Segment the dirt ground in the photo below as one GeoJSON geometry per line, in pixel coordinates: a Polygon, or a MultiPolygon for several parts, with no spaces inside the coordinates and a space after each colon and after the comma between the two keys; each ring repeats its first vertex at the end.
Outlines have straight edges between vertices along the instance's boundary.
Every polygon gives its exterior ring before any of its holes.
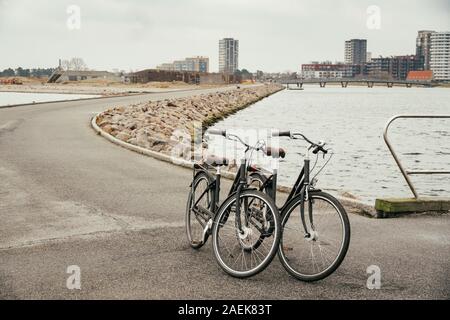
{"type": "Polygon", "coordinates": [[[176,81],[172,82],[153,82],[142,84],[135,84],[110,81],[101,79],[95,80],[88,80],[58,83],[47,83],[47,78],[37,78],[13,77],[23,84],[0,84],[0,92],[21,92],[44,93],[87,94],[93,94],[109,96],[138,93],[146,93],[177,90],[189,90],[197,88],[201,89],[217,87],[219,85],[197,85],[187,84],[183,82],[176,81]]]}

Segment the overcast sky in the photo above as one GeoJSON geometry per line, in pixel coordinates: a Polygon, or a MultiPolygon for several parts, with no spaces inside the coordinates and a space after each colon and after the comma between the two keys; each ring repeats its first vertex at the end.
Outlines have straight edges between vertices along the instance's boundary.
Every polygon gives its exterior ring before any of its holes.
{"type": "Polygon", "coordinates": [[[132,70],[154,67],[158,64],[189,56],[202,55],[210,57],[210,71],[218,71],[218,40],[224,37],[234,37],[240,40],[240,68],[246,68],[252,71],[298,71],[302,63],[320,60],[343,61],[344,41],[353,38],[367,38],[369,50],[374,56],[415,53],[415,38],[418,30],[427,29],[442,31],[450,31],[450,0],[295,0],[129,0],[125,1],[115,0],[0,0],[0,70],[9,67],[56,67],[59,58],[82,57],[90,68],[100,70],[125,69],[132,70]],[[68,16],[67,9],[69,5],[78,5],[81,13],[80,29],[70,29],[67,25],[68,16]],[[368,8],[374,5],[381,11],[378,20],[376,11],[368,8]]]}

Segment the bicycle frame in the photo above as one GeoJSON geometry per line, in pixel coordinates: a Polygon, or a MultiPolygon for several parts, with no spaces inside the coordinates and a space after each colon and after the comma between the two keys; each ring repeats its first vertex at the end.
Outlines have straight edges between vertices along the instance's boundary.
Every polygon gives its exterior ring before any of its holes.
{"type": "MultiPolygon", "coordinates": [[[[315,189],[311,186],[310,179],[310,167],[309,150],[307,150],[307,155],[304,161],[303,167],[296,180],[286,200],[282,206],[278,208],[280,213],[282,217],[286,214],[285,210],[291,202],[295,200],[296,197],[300,195],[302,201],[300,207],[300,213],[303,226],[306,234],[309,234],[304,215],[304,207],[305,201],[308,201],[309,197],[309,192],[320,191],[315,189]]],[[[272,175],[266,176],[266,181],[260,186],[259,190],[261,191],[268,190],[269,195],[275,200],[276,199],[277,185],[277,172],[276,169],[272,175]]],[[[308,205],[309,218],[311,225],[312,230],[314,230],[313,218],[312,213],[312,204],[309,200],[308,205]]]]}
{"type": "MultiPolygon", "coordinates": [[[[205,172],[209,178],[210,181],[207,188],[193,205],[192,209],[197,214],[195,211],[199,202],[207,192],[212,192],[211,206],[210,207],[211,211],[203,208],[201,211],[206,211],[210,219],[208,219],[205,225],[196,215],[196,218],[205,230],[209,230],[211,221],[214,220],[217,213],[220,207],[220,182],[221,178],[220,169],[220,165],[216,168],[210,165],[205,162],[205,165],[197,164],[194,165],[194,172],[193,182],[198,172],[205,172]],[[216,174],[214,175],[208,171],[212,168],[216,169],[216,174]]],[[[248,184],[247,176],[249,169],[249,164],[250,160],[248,156],[249,151],[259,150],[259,147],[252,147],[245,143],[242,139],[235,135],[227,135],[225,131],[221,131],[220,134],[228,138],[233,137],[235,141],[240,141],[246,148],[244,153],[245,155],[242,160],[239,168],[227,197],[236,197],[235,212],[240,213],[241,211],[241,192],[247,188],[248,184]]],[[[236,215],[237,226],[240,233],[243,234],[241,214],[237,214],[236,215]]],[[[245,227],[249,222],[247,214],[244,214],[245,227]]],[[[195,186],[191,183],[191,194],[194,195],[195,186]]],[[[249,205],[247,201],[244,201],[245,211],[246,213],[249,205]]],[[[199,213],[203,214],[204,212],[199,213]]]]}
{"type": "MultiPolygon", "coordinates": [[[[220,206],[220,190],[221,180],[220,167],[216,168],[208,164],[204,165],[198,164],[194,166],[194,178],[200,172],[204,172],[210,177],[210,181],[207,188],[203,192],[200,196],[198,200],[194,203],[193,208],[196,208],[199,202],[205,194],[211,192],[212,196],[211,203],[212,207],[212,211],[208,210],[208,214],[209,214],[213,220],[220,206]],[[214,175],[209,171],[213,168],[217,171],[214,175]]],[[[240,206],[239,196],[247,182],[247,171],[248,161],[246,159],[242,160],[242,161],[228,194],[229,197],[234,193],[236,193],[237,200],[236,203],[236,212],[239,212],[240,206]]],[[[193,195],[194,189],[195,185],[191,184],[191,191],[193,195]]],[[[238,218],[239,228],[241,222],[238,218]]],[[[205,227],[201,221],[199,221],[203,227],[205,227]]]]}
{"type": "MultiPolygon", "coordinates": [[[[309,160],[305,160],[304,165],[295,182],[286,200],[281,207],[277,208],[281,211],[280,212],[284,210],[292,199],[299,194],[305,193],[306,187],[310,185],[309,178],[309,173],[305,177],[305,168],[309,172],[309,160]]],[[[277,172],[276,172],[266,177],[266,181],[260,186],[259,190],[262,191],[265,189],[269,190],[268,192],[270,196],[274,199],[276,199],[277,187],[277,172]]]]}

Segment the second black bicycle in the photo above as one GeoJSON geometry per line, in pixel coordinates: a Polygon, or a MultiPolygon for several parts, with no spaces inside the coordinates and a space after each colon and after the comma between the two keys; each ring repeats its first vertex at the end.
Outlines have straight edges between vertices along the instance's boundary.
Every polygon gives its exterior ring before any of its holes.
{"type": "Polygon", "coordinates": [[[189,242],[194,249],[199,249],[205,244],[209,236],[212,235],[214,255],[221,268],[230,275],[241,278],[255,275],[265,269],[270,263],[277,252],[281,235],[281,220],[275,203],[271,197],[261,191],[248,187],[248,175],[249,161],[253,151],[266,151],[265,142],[260,142],[253,146],[249,145],[236,135],[230,134],[220,130],[209,130],[207,134],[223,136],[228,139],[239,142],[245,146],[245,157],[241,161],[236,177],[225,200],[220,204],[220,167],[229,163],[225,158],[210,156],[205,161],[194,165],[194,175],[186,210],[186,229],[189,242]]]}

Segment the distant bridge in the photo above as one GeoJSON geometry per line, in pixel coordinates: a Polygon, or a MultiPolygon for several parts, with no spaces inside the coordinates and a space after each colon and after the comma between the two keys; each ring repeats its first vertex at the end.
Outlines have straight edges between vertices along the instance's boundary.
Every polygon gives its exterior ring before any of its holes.
{"type": "Polygon", "coordinates": [[[349,79],[327,78],[317,78],[315,79],[299,79],[281,80],[280,83],[286,85],[288,89],[292,86],[294,86],[298,88],[302,88],[303,84],[318,84],[322,87],[325,87],[327,83],[340,83],[343,88],[347,87],[349,83],[352,84],[356,83],[357,84],[363,83],[367,85],[368,88],[372,88],[376,84],[385,84],[389,89],[395,85],[404,85],[408,88],[413,86],[418,86],[431,87],[435,85],[432,82],[426,81],[396,80],[369,79],[349,79]]]}

